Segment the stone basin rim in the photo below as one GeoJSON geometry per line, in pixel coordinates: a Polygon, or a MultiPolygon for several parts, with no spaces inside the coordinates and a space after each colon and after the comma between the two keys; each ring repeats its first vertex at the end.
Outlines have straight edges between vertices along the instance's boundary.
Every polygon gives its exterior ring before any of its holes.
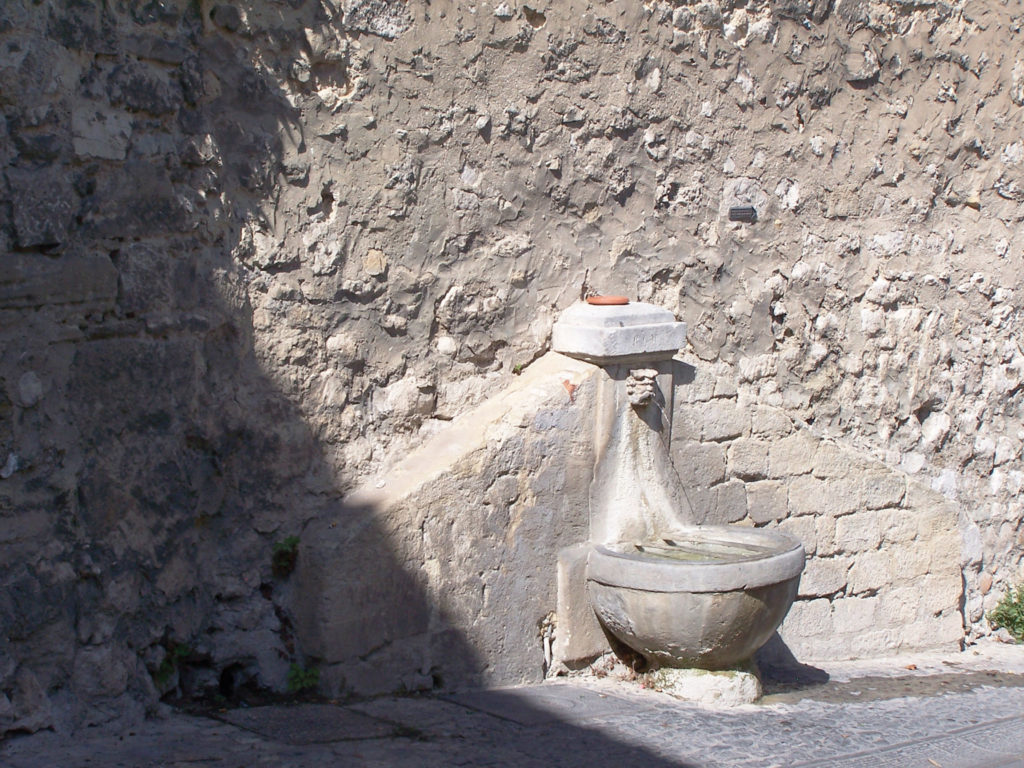
{"type": "Polygon", "coordinates": [[[777,530],[745,529],[726,526],[709,526],[676,531],[661,538],[697,539],[712,545],[757,545],[768,550],[746,556],[733,556],[726,559],[682,560],[652,552],[637,552],[633,542],[592,544],[587,557],[587,579],[608,586],[657,592],[728,592],[768,586],[798,578],[805,564],[805,550],[795,537],[777,530]]]}

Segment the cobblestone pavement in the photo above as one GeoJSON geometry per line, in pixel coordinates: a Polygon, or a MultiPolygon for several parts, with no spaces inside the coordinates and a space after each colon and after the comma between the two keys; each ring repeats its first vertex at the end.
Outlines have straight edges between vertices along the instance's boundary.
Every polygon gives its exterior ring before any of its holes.
{"type": "Polygon", "coordinates": [[[217,719],[175,713],[120,734],[95,729],[70,737],[49,733],[13,738],[0,745],[0,764],[6,768],[150,767],[347,766],[556,766],[601,768],[605,766],[799,768],[834,766],[841,768],[1024,768],[1024,647],[1016,646],[977,658],[894,660],[886,667],[829,668],[829,683],[766,698],[767,703],[728,710],[707,710],[619,681],[582,678],[536,686],[435,697],[382,698],[346,706],[316,705],[274,706],[222,712],[217,719]]]}

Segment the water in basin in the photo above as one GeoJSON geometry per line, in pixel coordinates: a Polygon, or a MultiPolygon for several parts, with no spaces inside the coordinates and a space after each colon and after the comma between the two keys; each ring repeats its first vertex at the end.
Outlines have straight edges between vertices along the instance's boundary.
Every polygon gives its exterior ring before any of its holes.
{"type": "Polygon", "coordinates": [[[691,538],[682,540],[666,539],[659,543],[637,544],[630,545],[635,553],[652,555],[661,558],[691,562],[734,562],[765,558],[770,556],[778,551],[777,547],[772,547],[748,543],[729,542],[717,540],[691,538]]]}

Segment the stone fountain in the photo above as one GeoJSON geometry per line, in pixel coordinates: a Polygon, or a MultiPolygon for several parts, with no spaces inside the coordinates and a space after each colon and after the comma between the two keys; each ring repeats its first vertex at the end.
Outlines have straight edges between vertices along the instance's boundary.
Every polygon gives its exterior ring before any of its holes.
{"type": "Polygon", "coordinates": [[[620,643],[642,657],[649,668],[735,669],[745,664],[780,625],[795,598],[805,556],[801,542],[781,531],[737,526],[697,526],[680,475],[687,467],[674,467],[669,451],[675,354],[685,343],[686,327],[667,310],[646,303],[623,303],[600,305],[581,302],[568,309],[553,326],[553,350],[600,365],[605,375],[600,380],[595,417],[596,463],[590,495],[590,541],[586,547],[585,574],[587,600],[614,645],[620,643]]]}

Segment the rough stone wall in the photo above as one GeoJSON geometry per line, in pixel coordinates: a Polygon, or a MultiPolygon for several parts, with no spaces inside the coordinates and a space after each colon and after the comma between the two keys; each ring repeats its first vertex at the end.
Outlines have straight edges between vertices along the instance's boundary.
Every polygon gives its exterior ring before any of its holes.
{"type": "Polygon", "coordinates": [[[242,226],[281,183],[283,134],[296,127],[297,111],[262,68],[253,40],[239,36],[231,7],[185,2],[13,2],[0,4],[0,158],[4,164],[0,213],[0,464],[0,732],[80,725],[140,714],[165,694],[231,691],[249,682],[283,691],[290,663],[306,662],[291,629],[288,582],[271,574],[272,550],[340,492],[312,428],[256,358],[250,272],[236,256],[242,226]]]}
{"type": "Polygon", "coordinates": [[[959,507],[970,631],[985,632],[982,612],[1022,573],[1021,351],[1013,333],[1021,307],[1024,62],[1019,61],[1021,13],[1015,2],[807,1],[427,4],[392,0],[170,0],[0,3],[0,252],[0,617],[0,729],[102,721],[174,688],[231,690],[247,680],[281,688],[289,665],[308,661],[292,633],[293,587],[271,573],[272,546],[338,509],[343,493],[495,389],[544,351],[553,314],[586,290],[622,291],[672,307],[691,327],[691,352],[748,406],[769,405],[930,484],[959,507]],[[735,201],[758,205],[756,225],[727,224],[724,210],[735,201]]]}

